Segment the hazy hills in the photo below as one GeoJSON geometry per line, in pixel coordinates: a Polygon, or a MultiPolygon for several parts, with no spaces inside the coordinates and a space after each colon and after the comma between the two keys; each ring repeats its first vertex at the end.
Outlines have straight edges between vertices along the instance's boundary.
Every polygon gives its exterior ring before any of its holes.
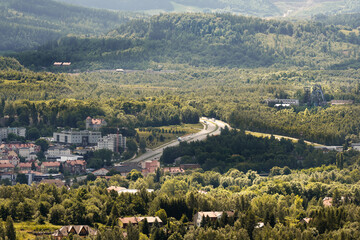
{"type": "Polygon", "coordinates": [[[122,13],[111,11],[90,9],[82,7],[77,7],[48,0],[4,0],[0,2],[0,51],[22,50],[34,48],[47,42],[69,34],[84,35],[82,34],[95,35],[101,35],[136,16],[136,14],[126,13],[122,13]]]}
{"type": "Polygon", "coordinates": [[[265,17],[283,16],[298,17],[309,17],[320,13],[331,14],[358,12],[360,11],[360,0],[334,0],[330,1],[318,0],[247,0],[155,0],[151,1],[145,0],[106,0],[102,1],[90,0],[57,0],[59,1],[88,7],[130,11],[144,11],[149,13],[170,12],[203,12],[207,13],[212,12],[223,12],[265,17]]]}
{"type": "Polygon", "coordinates": [[[342,27],[309,21],[298,23],[284,21],[266,20],[258,18],[237,16],[226,14],[164,14],[153,17],[149,20],[137,20],[131,21],[112,31],[105,37],[96,38],[72,37],[52,42],[42,46],[38,51],[24,53],[16,56],[25,67],[33,65],[37,68],[50,67],[54,61],[69,61],[73,63],[72,68],[86,70],[98,69],[131,68],[146,69],[157,63],[164,64],[186,64],[194,66],[261,67],[287,67],[292,66],[313,68],[317,69],[330,67],[335,64],[356,59],[359,52],[360,36],[355,33],[350,33],[342,27]]]}

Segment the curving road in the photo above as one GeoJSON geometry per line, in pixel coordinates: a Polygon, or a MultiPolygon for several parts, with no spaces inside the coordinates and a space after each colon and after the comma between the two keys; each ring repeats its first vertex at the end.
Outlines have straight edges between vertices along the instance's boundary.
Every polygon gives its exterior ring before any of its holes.
{"type": "MultiPolygon", "coordinates": [[[[215,135],[219,135],[222,128],[225,128],[225,126],[230,127],[228,124],[222,121],[214,119],[210,119],[203,117],[199,119],[201,120],[200,121],[204,126],[203,130],[197,133],[186,135],[181,137],[181,142],[185,142],[200,141],[204,140],[209,136],[215,135]]],[[[148,151],[139,157],[126,161],[128,162],[141,162],[147,160],[158,160],[161,156],[165,148],[179,145],[180,141],[178,140],[174,140],[172,141],[152,150],[149,149],[148,151]]]]}

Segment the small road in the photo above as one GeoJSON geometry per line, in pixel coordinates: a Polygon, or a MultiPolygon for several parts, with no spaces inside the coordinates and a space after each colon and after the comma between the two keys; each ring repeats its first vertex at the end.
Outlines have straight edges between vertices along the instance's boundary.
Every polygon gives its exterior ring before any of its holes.
{"type": "Polygon", "coordinates": [[[206,136],[220,135],[221,129],[226,127],[227,125],[230,129],[230,126],[226,123],[222,121],[214,119],[210,119],[203,117],[200,119],[200,123],[202,123],[204,127],[200,132],[183,136],[178,140],[174,140],[161,146],[151,150],[149,149],[148,148],[147,152],[140,156],[133,159],[126,161],[129,162],[141,162],[147,160],[158,160],[161,156],[165,148],[170,147],[176,146],[180,144],[180,142],[185,142],[200,141],[204,140],[208,137],[206,136]]]}

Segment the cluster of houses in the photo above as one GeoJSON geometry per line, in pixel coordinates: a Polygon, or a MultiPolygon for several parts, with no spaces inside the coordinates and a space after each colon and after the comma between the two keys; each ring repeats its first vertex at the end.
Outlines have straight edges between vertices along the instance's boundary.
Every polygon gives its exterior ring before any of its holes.
{"type": "MultiPolygon", "coordinates": [[[[32,143],[12,143],[8,144],[0,144],[0,179],[3,180],[7,179],[13,184],[18,174],[25,174],[28,179],[28,184],[30,184],[34,181],[40,181],[44,179],[55,178],[63,178],[62,174],[59,174],[61,167],[63,172],[67,171],[71,174],[82,174],[86,173],[86,161],[79,159],[72,159],[70,153],[70,149],[63,148],[59,146],[57,147],[50,147],[48,151],[45,155],[47,160],[43,162],[37,161],[37,154],[40,150],[40,147],[32,143]]],[[[77,158],[81,156],[76,156],[77,158]]]]}

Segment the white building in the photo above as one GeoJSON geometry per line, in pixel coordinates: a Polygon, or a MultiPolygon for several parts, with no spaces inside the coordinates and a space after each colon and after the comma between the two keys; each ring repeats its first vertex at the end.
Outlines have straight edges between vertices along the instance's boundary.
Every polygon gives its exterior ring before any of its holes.
{"type": "Polygon", "coordinates": [[[95,132],[86,130],[82,131],[75,131],[69,130],[71,131],[65,131],[59,132],[61,133],[56,132],[53,134],[54,140],[55,142],[69,144],[83,144],[81,145],[97,144],[99,141],[101,137],[101,132],[95,132]]]}
{"type": "Polygon", "coordinates": [[[352,143],[351,146],[354,150],[359,151],[360,151],[360,143],[352,143]]]}
{"type": "Polygon", "coordinates": [[[97,148],[98,150],[103,149],[108,149],[114,152],[116,152],[117,141],[118,142],[119,148],[125,149],[126,147],[126,137],[123,137],[122,134],[119,134],[118,137],[119,139],[117,140],[117,134],[112,134],[105,136],[98,141],[97,148]]]}
{"type": "Polygon", "coordinates": [[[51,157],[66,155],[70,155],[71,154],[71,150],[68,148],[66,148],[54,146],[55,147],[50,147],[47,151],[47,155],[51,157]]]}
{"type": "Polygon", "coordinates": [[[14,134],[18,136],[25,137],[26,133],[26,128],[20,127],[15,127],[13,128],[10,127],[6,128],[0,128],[0,140],[5,139],[7,138],[10,133],[14,134]]]}

